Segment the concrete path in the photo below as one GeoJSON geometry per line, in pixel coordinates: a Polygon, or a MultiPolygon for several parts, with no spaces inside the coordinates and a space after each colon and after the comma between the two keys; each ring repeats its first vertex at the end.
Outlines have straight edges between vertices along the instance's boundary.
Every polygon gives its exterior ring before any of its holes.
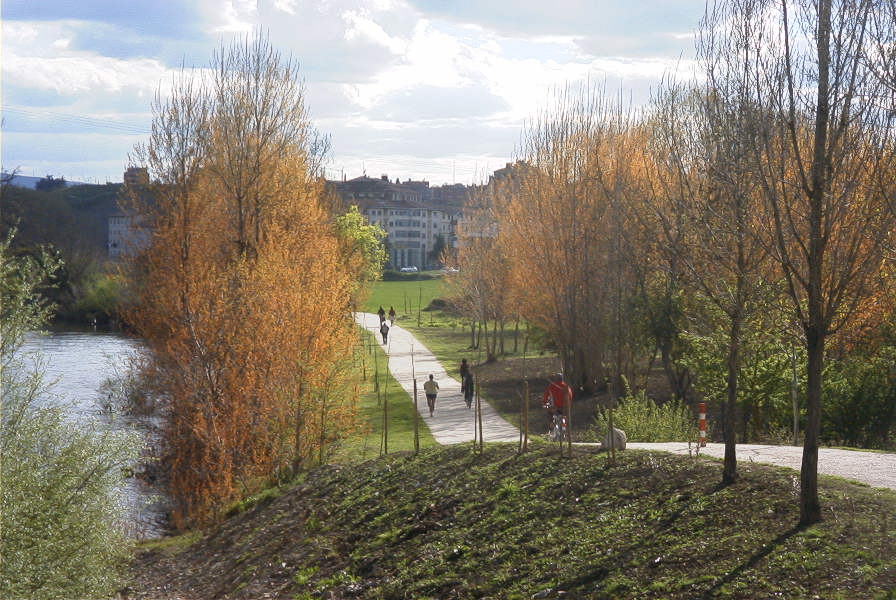
{"type": "MultiPolygon", "coordinates": [[[[411,399],[413,392],[413,381],[416,376],[418,384],[418,410],[438,443],[453,444],[471,441],[475,438],[474,411],[467,409],[461,393],[459,382],[449,377],[430,351],[407,331],[398,325],[391,327],[387,344],[383,347],[379,327],[378,315],[369,313],[358,313],[354,316],[359,324],[372,332],[389,357],[389,369],[411,399]],[[431,372],[440,386],[434,417],[430,418],[422,385],[431,372]]],[[[896,490],[896,454],[819,448],[818,470],[820,474],[837,476],[865,483],[872,486],[896,490]]],[[[800,471],[803,447],[737,444],[738,462],[757,462],[787,467],[800,471]]],[[[482,402],[484,441],[495,441],[518,442],[519,429],[503,419],[490,405],[482,402]]],[[[694,450],[685,443],[628,443],[628,448],[664,451],[686,455],[694,450]]],[[[699,452],[707,456],[724,458],[724,443],[710,443],[699,452]]]]}
{"type": "MultiPolygon", "coordinates": [[[[831,475],[865,483],[871,486],[896,490],[896,454],[889,453],[867,452],[827,448],[819,448],[818,469],[819,474],[831,475]]],[[[737,444],[736,455],[739,463],[750,462],[763,463],[792,468],[797,471],[801,470],[802,446],[795,446],[737,444]]],[[[658,450],[686,455],[694,450],[694,445],[689,449],[687,443],[628,443],[627,448],[658,450]]],[[[724,443],[708,443],[706,447],[700,449],[700,454],[717,458],[724,458],[724,443]]]]}
{"type": "MultiPolygon", "coordinates": [[[[358,324],[375,334],[376,339],[388,356],[389,368],[393,376],[409,395],[409,401],[413,396],[413,382],[416,377],[418,389],[418,411],[438,444],[447,445],[473,441],[475,435],[474,410],[468,409],[462,395],[459,382],[450,377],[427,348],[397,323],[390,328],[387,345],[383,345],[379,329],[379,315],[368,313],[356,313],[355,318],[358,324]],[[434,416],[430,417],[422,385],[428,378],[429,374],[433,374],[440,387],[436,402],[434,416]]],[[[519,429],[504,419],[488,403],[482,402],[483,439],[487,442],[502,441],[516,443],[519,439],[519,429]]]]}

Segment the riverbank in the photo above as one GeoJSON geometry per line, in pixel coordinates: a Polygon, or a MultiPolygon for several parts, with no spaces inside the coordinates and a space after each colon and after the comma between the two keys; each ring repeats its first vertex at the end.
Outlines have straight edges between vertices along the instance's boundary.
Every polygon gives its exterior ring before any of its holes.
{"type": "MultiPolygon", "coordinates": [[[[143,348],[140,341],[114,331],[84,327],[75,328],[54,324],[46,332],[29,334],[22,349],[23,354],[33,354],[40,357],[39,367],[43,369],[45,382],[53,382],[46,400],[58,403],[72,423],[83,428],[94,428],[98,431],[138,432],[149,444],[153,422],[124,414],[120,405],[120,384],[128,375],[132,362],[143,348]]],[[[136,477],[129,477],[122,484],[122,502],[128,506],[129,518],[124,525],[132,538],[142,539],[161,535],[167,526],[161,492],[152,482],[136,477]]],[[[142,473],[142,467],[134,465],[130,472],[142,473]]]]}

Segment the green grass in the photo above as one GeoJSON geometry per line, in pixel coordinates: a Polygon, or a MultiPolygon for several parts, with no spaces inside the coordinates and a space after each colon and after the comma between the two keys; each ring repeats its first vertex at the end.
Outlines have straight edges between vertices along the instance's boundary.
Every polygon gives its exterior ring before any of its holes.
{"type": "Polygon", "coordinates": [[[543,444],[520,456],[514,444],[488,444],[483,455],[474,454],[468,445],[429,448],[418,455],[396,454],[363,463],[316,469],[305,481],[261,509],[232,519],[189,548],[179,548],[168,568],[149,557],[146,581],[163,581],[193,597],[260,598],[266,591],[274,597],[432,598],[500,598],[687,599],[848,598],[852,600],[891,598],[896,582],[896,552],[891,515],[896,514],[896,494],[820,477],[820,492],[825,520],[804,530],[793,527],[799,518],[798,495],[793,492],[793,471],[762,465],[744,465],[737,483],[720,488],[720,463],[657,452],[626,450],[612,467],[600,453],[579,449],[573,458],[559,459],[555,448],[543,444]]]}
{"type": "MultiPolygon", "coordinates": [[[[365,312],[375,313],[381,305],[387,312],[390,306],[394,306],[397,314],[397,323],[415,335],[437,358],[449,374],[457,379],[461,359],[465,358],[472,363],[477,363],[485,359],[480,350],[471,350],[470,321],[461,316],[438,310],[423,310],[436,298],[446,299],[449,292],[440,277],[432,280],[414,281],[379,281],[374,284],[369,299],[363,308],[365,312]]],[[[505,332],[508,351],[512,345],[512,329],[505,332]]]]}
{"type": "Polygon", "coordinates": [[[466,358],[471,362],[476,362],[478,358],[475,353],[469,351],[470,341],[469,324],[458,317],[439,310],[425,310],[435,298],[445,298],[447,293],[441,278],[417,281],[381,281],[374,284],[370,297],[362,310],[375,313],[381,305],[387,312],[394,305],[397,315],[397,324],[413,333],[438,359],[449,374],[457,379],[460,360],[466,358]]]}
{"type": "Polygon", "coordinates": [[[364,312],[376,313],[381,305],[388,313],[390,306],[394,307],[400,325],[404,326],[408,324],[417,322],[418,312],[427,307],[433,299],[443,295],[443,280],[440,277],[426,280],[390,281],[380,281],[375,283],[370,296],[362,308],[364,312]]]}

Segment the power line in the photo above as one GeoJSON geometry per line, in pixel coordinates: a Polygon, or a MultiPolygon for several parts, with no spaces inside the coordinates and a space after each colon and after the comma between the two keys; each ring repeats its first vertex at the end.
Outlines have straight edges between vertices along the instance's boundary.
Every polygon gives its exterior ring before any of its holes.
{"type": "Polygon", "coordinates": [[[104,119],[59,112],[11,106],[3,106],[2,112],[23,116],[30,119],[47,119],[94,129],[106,129],[123,133],[128,133],[138,135],[146,135],[150,133],[150,128],[131,124],[104,119]]]}

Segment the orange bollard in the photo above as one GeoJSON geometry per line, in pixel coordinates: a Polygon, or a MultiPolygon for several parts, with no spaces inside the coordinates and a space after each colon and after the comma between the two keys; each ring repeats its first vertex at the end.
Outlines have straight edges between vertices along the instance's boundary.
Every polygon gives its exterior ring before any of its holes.
{"type": "Polygon", "coordinates": [[[699,412],[698,417],[699,439],[699,447],[706,447],[706,403],[699,403],[698,408],[699,412]]]}

